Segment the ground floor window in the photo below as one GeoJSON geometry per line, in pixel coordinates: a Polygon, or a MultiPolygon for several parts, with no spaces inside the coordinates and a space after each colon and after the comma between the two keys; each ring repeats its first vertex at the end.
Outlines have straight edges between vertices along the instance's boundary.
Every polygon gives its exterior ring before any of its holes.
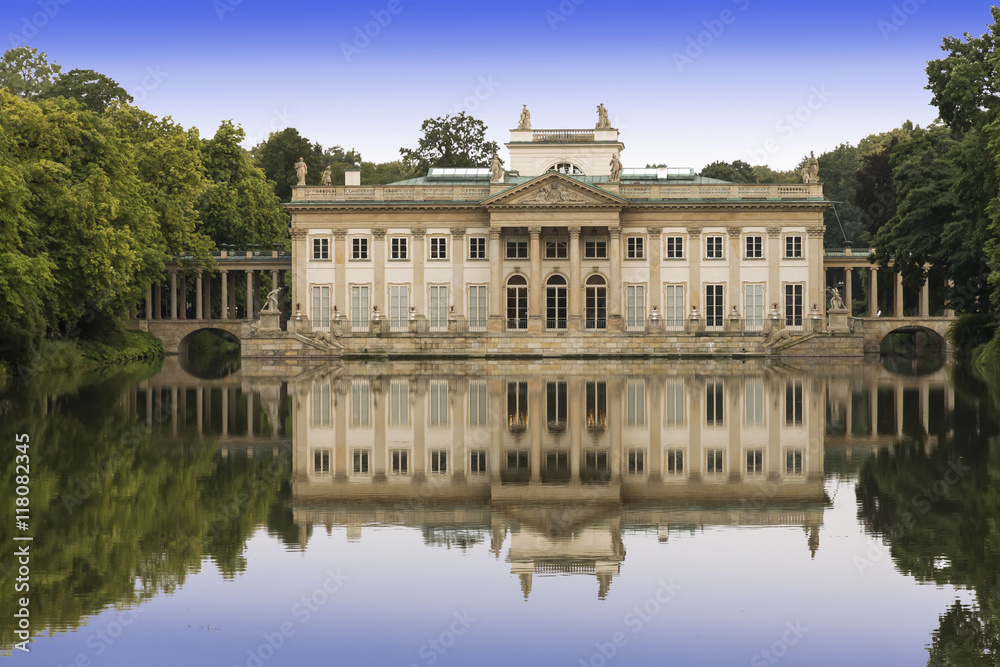
{"type": "Polygon", "coordinates": [[[719,284],[706,285],[705,316],[706,327],[719,327],[723,326],[724,311],[723,294],[723,285],[719,284]]]}
{"type": "Polygon", "coordinates": [[[785,312],[786,326],[791,326],[800,327],[803,323],[803,284],[790,284],[785,286],[785,312]]]}

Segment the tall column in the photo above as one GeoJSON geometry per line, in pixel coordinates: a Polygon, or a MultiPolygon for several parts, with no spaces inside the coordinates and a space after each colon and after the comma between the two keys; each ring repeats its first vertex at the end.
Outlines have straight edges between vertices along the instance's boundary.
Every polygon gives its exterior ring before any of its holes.
{"type": "Polygon", "coordinates": [[[153,319],[153,286],[149,285],[147,289],[145,311],[145,319],[149,320],[153,319]]]}
{"type": "Polygon", "coordinates": [[[845,270],[844,298],[845,304],[848,310],[848,315],[853,317],[853,288],[852,269],[848,266],[845,270]]]}
{"type": "Polygon", "coordinates": [[[821,225],[807,228],[808,250],[807,256],[809,267],[809,281],[807,285],[808,299],[804,305],[805,313],[811,312],[813,303],[815,304],[819,314],[825,321],[826,307],[826,285],[824,278],[823,268],[824,258],[823,240],[825,232],[825,226],[821,225]]]}
{"type": "MultiPolygon", "coordinates": [[[[944,317],[949,318],[954,318],[954,311],[948,307],[948,302],[946,299],[945,309],[943,313],[944,317]]],[[[950,299],[950,296],[954,288],[954,282],[950,279],[946,280],[946,285],[948,289],[948,299],[950,299]]]]}
{"type": "Polygon", "coordinates": [[[253,270],[249,269],[245,270],[246,276],[246,302],[245,319],[253,319],[254,303],[254,294],[253,289],[254,285],[253,276],[253,270]]]}
{"type": "Polygon", "coordinates": [[[348,288],[346,278],[346,258],[347,254],[346,233],[346,229],[334,229],[334,238],[335,277],[334,294],[334,305],[339,305],[339,311],[345,316],[350,316],[350,305],[348,301],[348,288]]]}
{"type": "Polygon", "coordinates": [[[153,291],[153,319],[159,320],[162,319],[162,292],[163,288],[162,284],[155,284],[153,291]]]}
{"type": "Polygon", "coordinates": [[[221,435],[224,439],[228,436],[229,416],[229,386],[224,386],[220,388],[221,396],[221,435]]]}
{"type": "Polygon", "coordinates": [[[196,278],[196,298],[195,319],[204,319],[204,308],[203,291],[204,287],[203,282],[202,272],[198,271],[196,278]]]}
{"type": "Polygon", "coordinates": [[[254,319],[258,318],[261,307],[261,278],[262,272],[256,269],[253,273],[253,294],[251,314],[254,319]]]}
{"type": "Polygon", "coordinates": [[[727,230],[729,242],[728,280],[728,284],[726,292],[728,298],[728,302],[724,304],[724,311],[729,313],[729,306],[735,306],[739,307],[741,286],[741,273],[740,269],[741,265],[742,255],[740,244],[742,231],[741,227],[729,227],[727,230]]]}
{"type": "Polygon", "coordinates": [[[228,281],[228,271],[222,269],[221,274],[221,284],[220,307],[220,319],[227,320],[230,318],[229,306],[228,281]]]}
{"type": "Polygon", "coordinates": [[[204,282],[204,310],[202,314],[203,318],[207,320],[213,320],[212,311],[212,283],[213,277],[211,272],[209,272],[204,282]]]}
{"type": "Polygon", "coordinates": [[[196,421],[197,431],[200,436],[204,434],[204,390],[202,386],[198,386],[196,389],[196,421]]]}
{"type": "Polygon", "coordinates": [[[581,253],[580,242],[581,227],[577,226],[568,227],[569,237],[569,251],[570,269],[568,293],[568,319],[567,326],[569,331],[579,331],[583,329],[583,309],[582,305],[584,288],[582,281],[581,253]]]}
{"type": "Polygon", "coordinates": [[[704,312],[702,299],[700,271],[701,259],[703,251],[701,245],[702,227],[687,227],[688,241],[687,254],[689,266],[689,274],[687,303],[689,312],[692,308],[698,308],[700,314],[704,312]]]}
{"type": "Polygon", "coordinates": [[[663,312],[661,300],[663,295],[661,274],[662,260],[661,256],[662,248],[662,241],[661,237],[662,227],[647,227],[649,250],[648,254],[650,263],[649,280],[649,301],[650,311],[655,307],[662,317],[663,312]]]}
{"type": "Polygon", "coordinates": [[[870,276],[868,292],[869,317],[876,317],[879,311],[878,304],[878,266],[870,268],[870,276]]]}
{"type": "Polygon", "coordinates": [[[774,304],[780,304],[780,290],[781,286],[780,279],[780,267],[782,260],[781,237],[781,227],[766,227],[768,246],[766,252],[768,267],[768,283],[766,288],[767,300],[763,307],[765,316],[774,304]]]}
{"type": "Polygon", "coordinates": [[[453,270],[451,294],[450,298],[456,314],[466,316],[466,310],[464,297],[465,293],[464,265],[465,249],[464,239],[465,233],[465,228],[451,228],[452,246],[452,264],[453,270]]]}
{"type": "Polygon", "coordinates": [[[177,304],[177,271],[170,271],[170,315],[171,319],[177,319],[178,315],[177,304]]]}
{"type": "MultiPolygon", "coordinates": [[[[308,313],[308,299],[305,267],[308,255],[307,242],[308,230],[303,228],[295,228],[293,220],[293,227],[291,231],[293,264],[292,305],[293,311],[303,309],[308,313]]],[[[338,267],[343,266],[343,262],[337,262],[338,267]]]]}
{"type": "Polygon", "coordinates": [[[179,285],[178,294],[179,297],[178,302],[178,319],[183,320],[187,320],[187,281],[185,276],[181,275],[178,281],[179,285]]]}
{"type": "Polygon", "coordinates": [[[504,329],[503,300],[504,288],[503,284],[504,268],[500,239],[501,235],[501,227],[491,227],[489,231],[490,236],[489,245],[489,259],[491,271],[491,283],[489,287],[489,302],[490,306],[488,329],[489,333],[501,333],[504,329]]]}
{"type": "Polygon", "coordinates": [[[426,229],[413,229],[411,233],[414,239],[413,260],[413,294],[411,298],[411,304],[419,314],[426,316],[428,314],[426,308],[426,297],[427,289],[425,281],[426,235],[426,229]]]}
{"type": "Polygon", "coordinates": [[[895,289],[894,302],[894,309],[895,317],[899,318],[903,317],[904,310],[903,307],[903,284],[901,274],[897,272],[894,272],[895,289]]]}
{"type": "MultiPolygon", "coordinates": [[[[373,254],[374,280],[372,300],[372,306],[378,305],[382,307],[385,317],[389,316],[385,278],[386,238],[386,228],[372,228],[373,244],[373,254]]],[[[421,291],[424,289],[415,285],[413,289],[421,291]]],[[[417,261],[415,257],[415,266],[417,261]]]]}
{"type": "Polygon", "coordinates": [[[539,332],[543,330],[542,281],[542,267],[540,245],[541,226],[529,227],[530,240],[529,245],[529,288],[528,311],[529,315],[528,328],[529,332],[539,332]]]}
{"type": "Polygon", "coordinates": [[[918,316],[922,317],[930,317],[929,306],[929,274],[925,274],[925,280],[920,291],[918,316]]]}
{"type": "Polygon", "coordinates": [[[607,326],[609,331],[622,331],[622,297],[623,289],[621,273],[621,225],[614,225],[609,227],[609,246],[608,250],[610,261],[610,284],[608,288],[608,321],[607,326]]]}

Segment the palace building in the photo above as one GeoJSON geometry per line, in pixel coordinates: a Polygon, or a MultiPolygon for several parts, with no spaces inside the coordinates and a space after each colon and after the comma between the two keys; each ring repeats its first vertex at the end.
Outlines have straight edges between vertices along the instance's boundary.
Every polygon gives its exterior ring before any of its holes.
{"type": "Polygon", "coordinates": [[[690,168],[624,169],[619,158],[626,146],[601,112],[596,129],[532,129],[525,109],[518,128],[510,131],[508,171],[495,162],[490,169],[433,169],[425,176],[386,185],[361,184],[359,171],[347,171],[344,186],[297,186],[289,205],[293,246],[293,301],[297,331],[335,330],[338,335],[417,333],[429,336],[446,332],[505,338],[515,336],[618,337],[632,333],[746,332],[760,330],[769,319],[795,332],[812,320],[825,320],[825,288],[823,268],[823,211],[830,205],[814,175],[802,184],[736,184],[698,176],[690,168]]]}

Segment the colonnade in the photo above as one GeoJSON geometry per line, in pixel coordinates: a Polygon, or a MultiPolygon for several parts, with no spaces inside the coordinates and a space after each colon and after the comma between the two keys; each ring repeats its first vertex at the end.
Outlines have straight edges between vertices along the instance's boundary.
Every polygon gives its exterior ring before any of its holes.
{"type": "Polygon", "coordinates": [[[149,285],[145,302],[145,319],[204,320],[215,320],[257,319],[262,307],[262,274],[270,272],[272,289],[284,286],[287,271],[282,269],[219,268],[217,283],[215,273],[202,270],[195,271],[193,291],[185,269],[168,267],[169,278],[166,283],[167,295],[162,294],[164,285],[149,285]],[[246,285],[246,296],[241,304],[237,304],[237,282],[245,277],[246,285]],[[213,306],[213,283],[217,284],[220,291],[219,306],[213,306]]]}

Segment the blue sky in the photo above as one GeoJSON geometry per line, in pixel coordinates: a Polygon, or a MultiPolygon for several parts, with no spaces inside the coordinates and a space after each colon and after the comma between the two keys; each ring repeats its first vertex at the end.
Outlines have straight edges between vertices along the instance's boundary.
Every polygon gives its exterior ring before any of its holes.
{"type": "Polygon", "coordinates": [[[778,0],[720,0],[652,3],[600,0],[509,0],[503,3],[366,0],[351,2],[282,3],[259,0],[98,1],[94,0],[5,0],[0,7],[5,49],[23,43],[42,50],[65,69],[94,69],[117,80],[136,97],[137,105],[210,135],[225,118],[241,124],[254,144],[272,130],[292,126],[315,142],[358,149],[367,161],[398,159],[399,146],[415,146],[422,120],[463,110],[487,122],[489,137],[503,144],[526,103],[535,128],[592,128],[598,103],[604,103],[627,148],[621,157],[627,168],[653,163],[699,168],[715,160],[741,160],[788,170],[812,149],[818,154],[910,119],[924,126],[936,117],[926,86],[925,61],[940,57],[942,36],[985,33],[990,17],[988,2],[922,0],[821,3],[778,0]]]}

